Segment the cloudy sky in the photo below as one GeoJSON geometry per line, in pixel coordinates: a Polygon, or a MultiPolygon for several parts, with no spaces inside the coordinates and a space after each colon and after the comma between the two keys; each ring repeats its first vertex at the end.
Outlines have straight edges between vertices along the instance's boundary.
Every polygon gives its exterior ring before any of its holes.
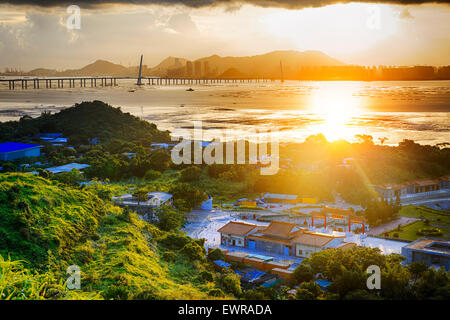
{"type": "Polygon", "coordinates": [[[450,5],[431,3],[406,5],[370,3],[327,4],[334,1],[303,1],[285,0],[275,3],[271,0],[259,1],[260,6],[254,6],[255,1],[249,0],[245,3],[223,0],[219,5],[209,6],[214,1],[206,0],[189,1],[189,6],[180,5],[177,1],[159,1],[163,5],[150,5],[138,0],[119,3],[86,6],[86,1],[77,2],[80,8],[80,29],[67,28],[67,21],[74,22],[67,10],[69,4],[40,6],[30,1],[15,1],[22,5],[12,5],[0,0],[0,68],[13,67],[28,70],[37,67],[44,67],[61,69],[81,67],[98,59],[103,59],[127,65],[137,65],[140,53],[144,54],[145,64],[153,66],[169,55],[194,59],[214,54],[239,56],[259,54],[275,50],[319,50],[346,63],[370,65],[412,65],[416,64],[441,65],[450,65],[450,5]],[[310,3],[318,5],[310,8],[310,3]]]}

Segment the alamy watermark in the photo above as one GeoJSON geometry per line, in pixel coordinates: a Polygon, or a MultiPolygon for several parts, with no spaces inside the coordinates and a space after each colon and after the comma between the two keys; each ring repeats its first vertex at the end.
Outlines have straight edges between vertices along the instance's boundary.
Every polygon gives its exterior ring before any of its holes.
{"type": "Polygon", "coordinates": [[[371,275],[367,278],[366,284],[368,289],[370,290],[377,289],[381,289],[381,271],[379,266],[375,265],[371,265],[367,268],[366,272],[371,275]]]}
{"type": "Polygon", "coordinates": [[[76,265],[72,265],[68,267],[66,271],[70,276],[68,277],[66,287],[70,290],[79,289],[77,290],[81,289],[81,274],[80,267],[76,265]]]}
{"type": "Polygon", "coordinates": [[[71,30],[73,30],[77,29],[77,30],[81,29],[81,10],[79,6],[75,5],[71,5],[67,7],[66,12],[71,15],[67,18],[66,23],[66,27],[71,30]]]}
{"type": "Polygon", "coordinates": [[[277,173],[279,169],[279,134],[277,129],[250,129],[246,132],[248,144],[248,154],[246,148],[246,138],[239,136],[231,129],[221,130],[215,135],[214,140],[203,148],[202,143],[204,138],[202,125],[202,121],[194,121],[193,134],[186,129],[178,129],[175,136],[172,137],[172,141],[179,141],[180,136],[183,139],[171,150],[171,160],[176,164],[244,164],[261,164],[260,175],[273,175],[277,173]],[[270,147],[270,155],[267,153],[270,147]],[[249,142],[252,137],[253,141],[249,142]]]}

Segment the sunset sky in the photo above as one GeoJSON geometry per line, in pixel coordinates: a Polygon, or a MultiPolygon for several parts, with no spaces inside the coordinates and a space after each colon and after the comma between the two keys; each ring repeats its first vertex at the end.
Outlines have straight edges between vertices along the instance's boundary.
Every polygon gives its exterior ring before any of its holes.
{"type": "Polygon", "coordinates": [[[107,4],[91,7],[81,4],[81,30],[71,30],[66,27],[67,6],[47,7],[3,4],[0,0],[0,68],[13,67],[29,70],[36,67],[64,69],[81,67],[98,59],[103,59],[128,66],[137,64],[139,54],[143,52],[146,65],[154,66],[167,56],[174,56],[194,59],[214,54],[239,56],[260,54],[275,50],[319,50],[346,63],[369,65],[412,65],[417,64],[450,65],[450,6],[442,4],[402,5],[363,3],[335,4],[321,7],[307,8],[274,7],[270,3],[264,7],[243,3],[194,8],[182,5],[163,5],[107,4]]]}

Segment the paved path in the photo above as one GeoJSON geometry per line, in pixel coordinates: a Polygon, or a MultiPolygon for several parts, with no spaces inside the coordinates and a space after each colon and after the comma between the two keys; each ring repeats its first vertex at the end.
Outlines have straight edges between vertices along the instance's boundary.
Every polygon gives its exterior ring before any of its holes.
{"type": "Polygon", "coordinates": [[[370,231],[367,233],[370,235],[379,235],[398,227],[398,224],[403,225],[416,221],[421,220],[417,218],[404,217],[400,217],[390,222],[380,225],[376,227],[371,227],[370,231]]]}

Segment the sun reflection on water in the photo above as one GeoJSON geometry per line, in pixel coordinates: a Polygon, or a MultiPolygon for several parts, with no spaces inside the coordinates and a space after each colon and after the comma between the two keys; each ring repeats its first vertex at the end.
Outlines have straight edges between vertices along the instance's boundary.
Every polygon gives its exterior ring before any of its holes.
{"type": "Polygon", "coordinates": [[[352,125],[353,119],[362,113],[363,109],[361,98],[354,94],[357,90],[354,85],[350,84],[343,86],[334,84],[321,86],[312,93],[309,110],[319,119],[319,123],[311,127],[312,134],[322,133],[329,141],[335,141],[341,139],[351,141],[357,133],[361,133],[361,128],[356,128],[352,125]]]}

